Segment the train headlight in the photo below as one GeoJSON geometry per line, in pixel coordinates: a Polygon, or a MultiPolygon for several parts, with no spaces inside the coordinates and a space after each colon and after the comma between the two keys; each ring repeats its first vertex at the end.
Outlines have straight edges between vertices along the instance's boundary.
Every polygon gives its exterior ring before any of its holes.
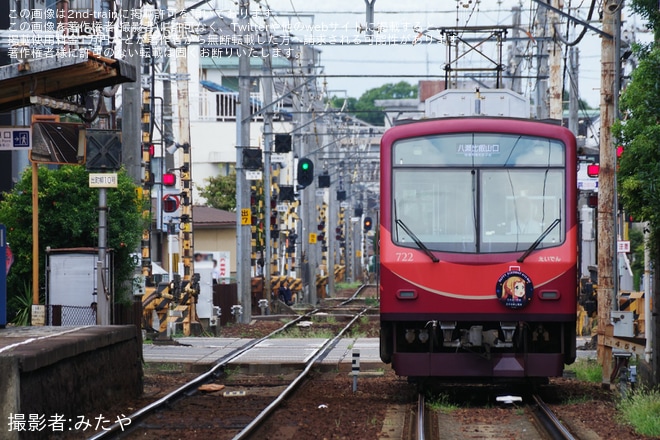
{"type": "Polygon", "coordinates": [[[411,344],[415,341],[415,330],[413,329],[407,329],[405,334],[405,338],[408,343],[411,344]]]}
{"type": "Polygon", "coordinates": [[[419,334],[419,338],[420,342],[425,343],[428,341],[429,337],[429,333],[427,329],[422,329],[419,334]]]}

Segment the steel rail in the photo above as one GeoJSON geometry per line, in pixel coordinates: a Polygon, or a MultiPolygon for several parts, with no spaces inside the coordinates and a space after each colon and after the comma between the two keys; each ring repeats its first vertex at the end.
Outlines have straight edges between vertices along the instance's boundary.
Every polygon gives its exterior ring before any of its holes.
{"type": "Polygon", "coordinates": [[[536,403],[536,410],[534,413],[536,419],[542,427],[553,440],[575,440],[575,438],[565,426],[561,422],[558,418],[539,396],[535,394],[532,396],[536,403]]]}
{"type": "MultiPolygon", "coordinates": [[[[208,371],[183,385],[165,396],[124,418],[130,420],[130,425],[145,418],[162,406],[178,399],[191,390],[203,384],[210,382],[219,376],[221,370],[231,361],[249,350],[258,344],[287,329],[297,323],[301,320],[310,316],[318,311],[318,308],[287,323],[282,327],[259,339],[250,342],[227,355],[208,371]]],[[[124,434],[132,428],[128,425],[117,422],[91,437],[87,440],[94,440],[111,438],[115,435],[124,434]]]]}
{"type": "Polygon", "coordinates": [[[417,415],[417,429],[416,440],[425,440],[425,397],[423,392],[418,392],[417,415]]]}
{"type": "Polygon", "coordinates": [[[305,367],[299,375],[278,396],[241,431],[232,439],[236,440],[245,439],[255,429],[260,425],[299,384],[307,375],[317,360],[339,341],[343,335],[369,308],[363,310],[354,317],[333,339],[328,341],[318,349],[314,355],[307,363],[305,367]]]}

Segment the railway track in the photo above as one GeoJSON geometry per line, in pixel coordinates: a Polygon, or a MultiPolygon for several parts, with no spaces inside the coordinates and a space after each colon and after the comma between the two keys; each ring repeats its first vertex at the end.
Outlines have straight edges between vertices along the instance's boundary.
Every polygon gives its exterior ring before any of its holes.
{"type": "MultiPolygon", "coordinates": [[[[333,338],[329,339],[312,354],[301,370],[294,373],[232,381],[226,390],[220,390],[221,386],[210,387],[210,393],[203,393],[199,391],[202,386],[214,384],[236,373],[227,368],[232,360],[247,353],[263,342],[282,335],[289,329],[319,312],[319,309],[315,309],[290,321],[277,330],[262,338],[254,340],[220,360],[213,368],[181,386],[167,395],[127,416],[123,420],[130,420],[130,426],[120,423],[109,426],[88,439],[106,439],[117,438],[126,439],[139,438],[144,439],[157,432],[178,432],[177,421],[189,413],[198,420],[199,431],[207,433],[214,438],[247,438],[285,402],[305,380],[317,361],[325,355],[370,308],[366,307],[355,313],[342,329],[333,338]],[[220,394],[227,399],[217,399],[212,412],[207,414],[209,395],[219,396],[220,394]],[[257,395],[249,400],[250,408],[242,408],[243,399],[239,399],[247,392],[257,395]]],[[[360,293],[360,288],[354,296],[341,303],[345,306],[354,301],[360,293]]],[[[209,437],[193,437],[189,433],[179,432],[180,438],[211,438],[209,437]]]]}
{"type": "Polygon", "coordinates": [[[408,428],[400,438],[407,440],[421,440],[439,438],[453,440],[458,440],[468,438],[491,439],[513,438],[520,439],[574,440],[581,438],[567,429],[540,396],[536,394],[530,396],[530,403],[501,408],[472,408],[468,406],[464,411],[453,411],[449,414],[430,410],[425,403],[425,392],[420,390],[416,402],[411,402],[407,410],[410,415],[407,424],[408,428]]]}

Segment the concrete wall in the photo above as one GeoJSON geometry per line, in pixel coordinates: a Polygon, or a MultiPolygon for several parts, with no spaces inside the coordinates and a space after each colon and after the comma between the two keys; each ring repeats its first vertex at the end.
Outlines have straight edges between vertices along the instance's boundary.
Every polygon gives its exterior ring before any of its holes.
{"type": "Polygon", "coordinates": [[[23,415],[27,423],[29,415],[43,415],[46,421],[57,415],[62,415],[65,421],[65,431],[69,432],[79,417],[96,412],[96,416],[103,415],[108,421],[105,426],[110,426],[120,414],[104,414],[96,409],[107,408],[130,398],[140,397],[143,388],[142,347],[141,336],[135,326],[98,326],[65,330],[58,335],[41,338],[30,338],[35,340],[0,353],[0,413],[3,417],[0,439],[49,439],[56,434],[48,425],[40,432],[8,432],[9,414],[23,415]]]}

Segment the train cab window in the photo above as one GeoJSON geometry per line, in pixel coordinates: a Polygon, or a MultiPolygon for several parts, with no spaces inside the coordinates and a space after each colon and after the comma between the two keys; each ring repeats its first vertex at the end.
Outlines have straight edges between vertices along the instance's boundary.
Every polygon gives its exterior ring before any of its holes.
{"type": "MultiPolygon", "coordinates": [[[[563,187],[564,175],[562,170],[523,170],[508,169],[504,170],[485,170],[482,174],[482,193],[480,206],[481,220],[481,242],[484,251],[523,250],[527,248],[557,219],[562,220],[563,187]]],[[[563,239],[563,227],[560,222],[559,227],[554,227],[542,241],[539,247],[545,247],[561,243],[563,239]]]]}
{"type": "Polygon", "coordinates": [[[416,248],[415,237],[431,250],[468,253],[514,252],[528,249],[551,224],[556,223],[540,244],[540,248],[557,245],[563,242],[565,233],[565,173],[564,145],[556,140],[520,135],[481,133],[459,133],[401,140],[393,144],[392,185],[393,240],[400,246],[416,248]],[[406,229],[415,236],[411,238],[406,229]]]}

